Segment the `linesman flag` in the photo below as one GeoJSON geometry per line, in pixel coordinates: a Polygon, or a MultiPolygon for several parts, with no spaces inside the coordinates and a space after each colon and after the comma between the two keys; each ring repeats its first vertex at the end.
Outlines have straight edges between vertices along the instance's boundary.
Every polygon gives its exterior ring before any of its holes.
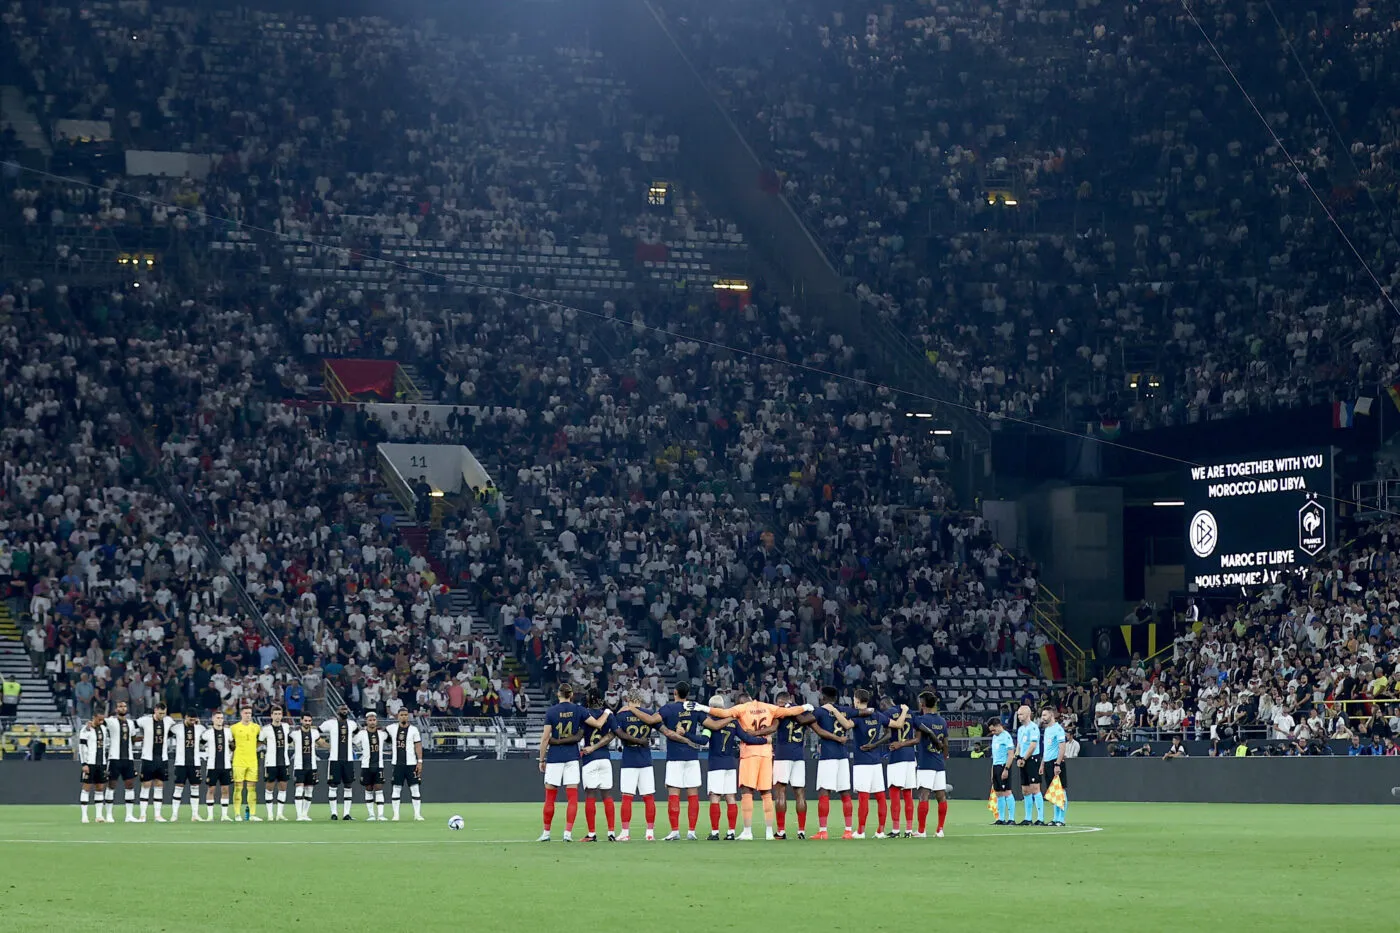
{"type": "Polygon", "coordinates": [[[987,804],[987,808],[990,812],[999,813],[997,802],[997,795],[994,788],[990,790],[987,804]]]}
{"type": "Polygon", "coordinates": [[[1066,795],[1059,777],[1054,778],[1049,787],[1044,793],[1044,798],[1054,806],[1059,807],[1064,807],[1066,803],[1066,795]]]}

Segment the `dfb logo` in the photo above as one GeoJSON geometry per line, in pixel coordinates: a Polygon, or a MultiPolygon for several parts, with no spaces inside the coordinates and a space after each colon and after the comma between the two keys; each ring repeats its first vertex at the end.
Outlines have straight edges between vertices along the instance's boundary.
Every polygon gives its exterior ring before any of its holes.
{"type": "Polygon", "coordinates": [[[1209,510],[1199,510],[1192,518],[1188,527],[1188,538],[1191,549],[1196,556],[1203,559],[1209,557],[1216,548],[1218,541],[1218,526],[1214,516],[1209,510]]]}
{"type": "Polygon", "coordinates": [[[1309,500],[1298,512],[1299,549],[1314,558],[1326,548],[1326,510],[1317,500],[1309,500]]]}

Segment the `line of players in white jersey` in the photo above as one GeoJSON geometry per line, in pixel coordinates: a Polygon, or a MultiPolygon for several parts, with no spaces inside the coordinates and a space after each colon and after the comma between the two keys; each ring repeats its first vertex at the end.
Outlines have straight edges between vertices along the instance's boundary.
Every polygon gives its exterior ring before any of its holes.
{"type": "Polygon", "coordinates": [[[247,756],[252,765],[237,765],[235,731],[218,712],[207,727],[192,715],[178,721],[168,717],[163,703],[151,713],[131,721],[124,701],[110,718],[99,712],[79,731],[78,752],[82,770],[80,798],[81,822],[89,823],[89,805],[96,806],[96,822],[113,822],[117,787],[124,786],[125,822],[146,822],[149,806],[154,805],[154,822],[177,822],[188,790],[192,822],[214,821],[213,808],[218,797],[222,822],[235,822],[229,813],[230,787],[247,783],[251,802],[256,803],[257,763],[261,760],[264,792],[270,821],[288,821],[285,811],[288,784],[294,785],[296,821],[309,823],[314,791],[319,781],[319,752],[325,752],[330,819],[350,821],[357,765],[368,821],[385,820],[385,783],[392,788],[393,821],[398,819],[402,788],[408,788],[416,821],[421,821],[422,735],[405,710],[383,730],[374,713],[367,713],[363,725],[350,718],[348,708],[340,706],[335,717],[317,725],[309,714],[301,716],[298,727],[284,721],[281,709],[273,709],[270,722],[256,728],[247,715],[243,724],[258,729],[255,754],[247,756]],[[170,818],[164,816],[166,782],[173,782],[170,818]],[[200,816],[200,784],[205,785],[205,816],[200,816]],[[139,780],[139,816],[135,797],[139,780]]]}

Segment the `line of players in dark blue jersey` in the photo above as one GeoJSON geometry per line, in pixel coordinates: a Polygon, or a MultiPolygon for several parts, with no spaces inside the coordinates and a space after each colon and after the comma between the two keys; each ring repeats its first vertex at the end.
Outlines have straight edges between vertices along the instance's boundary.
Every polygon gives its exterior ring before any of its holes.
{"type": "MultiPolygon", "coordinates": [[[[917,711],[886,698],[873,705],[870,691],[856,689],[851,705],[840,705],[835,687],[823,688],[821,706],[749,733],[736,720],[712,716],[689,699],[688,683],[677,684],[672,701],[653,711],[641,707],[639,697],[630,693],[616,709],[608,709],[598,691],[589,692],[585,705],[575,704],[572,686],[561,686],[557,703],[546,712],[539,761],[545,784],[542,842],[549,840],[560,788],[567,796],[564,841],[571,841],[582,786],[588,831],[585,841],[596,841],[596,804],[602,800],[610,841],[629,841],[634,799],[641,798],[645,810],[646,840],[655,840],[656,803],[651,741],[654,730],[666,738],[665,780],[670,828],[667,840],[695,839],[700,809],[700,752],[706,752],[711,839],[752,839],[752,795],[768,795],[770,786],[746,786],[740,761],[749,745],[748,755],[771,757],[775,825],[766,827],[767,839],[787,839],[787,798],[795,798],[798,839],[806,839],[807,793],[806,744],[809,730],[817,739],[818,839],[827,839],[831,795],[841,798],[844,817],[842,839],[864,839],[871,797],[877,804],[877,837],[926,837],[931,798],[938,804],[935,836],[942,837],[947,813],[946,762],[948,730],[932,691],[919,694],[917,711]],[[609,748],[620,743],[621,831],[615,823],[613,766],[609,748]],[[739,794],[744,796],[744,827],[736,836],[739,794]],[[687,828],[681,823],[681,796],[688,798],[687,828]],[[728,830],[721,825],[721,800],[728,804],[728,830]],[[859,803],[858,822],[852,818],[855,800],[859,803]]],[[[775,706],[794,707],[794,698],[784,693],[773,698],[775,706]]],[[[717,696],[709,706],[724,707],[717,696]]]]}

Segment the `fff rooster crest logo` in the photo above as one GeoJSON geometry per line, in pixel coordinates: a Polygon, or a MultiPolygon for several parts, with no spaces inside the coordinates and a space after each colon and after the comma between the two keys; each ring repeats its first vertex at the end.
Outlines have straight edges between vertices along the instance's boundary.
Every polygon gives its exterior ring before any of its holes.
{"type": "Polygon", "coordinates": [[[1326,549],[1326,510],[1317,500],[1310,500],[1298,511],[1299,549],[1310,556],[1315,557],[1326,549]]]}

